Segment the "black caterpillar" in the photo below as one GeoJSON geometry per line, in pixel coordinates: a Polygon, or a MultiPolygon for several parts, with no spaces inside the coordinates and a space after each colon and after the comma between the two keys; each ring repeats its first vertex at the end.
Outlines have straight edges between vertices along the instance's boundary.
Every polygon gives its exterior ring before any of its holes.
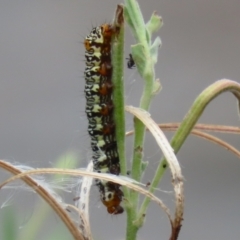
{"type": "MultiPolygon", "coordinates": [[[[120,173],[120,168],[118,152],[115,136],[115,127],[113,115],[114,106],[112,100],[112,93],[113,89],[112,79],[111,49],[112,39],[115,32],[111,24],[104,24],[103,25],[93,28],[89,35],[85,39],[84,43],[85,47],[86,68],[84,73],[86,82],[85,85],[86,109],[85,111],[88,119],[88,132],[91,138],[91,146],[93,153],[93,157],[94,171],[101,173],[109,173],[119,175],[120,173]]],[[[107,211],[111,214],[119,214],[123,212],[123,208],[120,204],[123,197],[123,193],[118,184],[98,179],[96,179],[96,184],[99,188],[101,201],[107,207],[107,211]]]]}

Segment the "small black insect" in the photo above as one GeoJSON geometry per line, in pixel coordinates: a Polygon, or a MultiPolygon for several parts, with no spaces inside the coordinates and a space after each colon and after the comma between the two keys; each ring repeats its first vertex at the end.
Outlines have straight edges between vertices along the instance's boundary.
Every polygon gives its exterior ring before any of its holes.
{"type": "Polygon", "coordinates": [[[128,60],[127,63],[127,67],[130,69],[134,68],[136,66],[131,53],[130,55],[129,53],[129,58],[125,58],[128,60]]]}
{"type": "Polygon", "coordinates": [[[146,185],[146,187],[149,187],[151,184],[151,182],[147,182],[146,185]]]}

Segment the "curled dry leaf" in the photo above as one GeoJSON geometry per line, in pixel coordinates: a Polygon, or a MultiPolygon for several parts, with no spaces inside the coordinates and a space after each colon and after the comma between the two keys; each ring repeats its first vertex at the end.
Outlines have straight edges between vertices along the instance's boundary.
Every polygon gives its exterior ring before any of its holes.
{"type": "MultiPolygon", "coordinates": [[[[34,174],[64,174],[78,176],[82,176],[96,178],[103,180],[110,181],[126,187],[138,192],[148,197],[155,202],[164,210],[168,217],[171,222],[171,218],[169,210],[163,202],[153,194],[147,190],[142,187],[138,186],[136,181],[131,179],[124,176],[117,176],[112,174],[108,174],[93,172],[86,171],[85,169],[79,169],[75,170],[71,169],[67,169],[47,168],[40,168],[42,169],[30,170],[19,174],[8,179],[1,184],[0,185],[0,189],[5,185],[15,180],[34,174]]],[[[0,161],[0,165],[1,163],[3,161],[0,161]]],[[[141,183],[138,184],[142,185],[141,183]]]]}
{"type": "Polygon", "coordinates": [[[174,220],[171,220],[172,232],[171,240],[177,239],[181,227],[181,223],[183,219],[184,204],[183,185],[183,178],[180,166],[171,146],[168,141],[164,134],[158,126],[157,122],[154,122],[149,113],[142,109],[131,106],[125,106],[125,110],[129,112],[139,119],[149,130],[151,132],[162,151],[169,165],[172,175],[172,183],[174,187],[176,201],[175,216],[174,220]]]}
{"type": "MultiPolygon", "coordinates": [[[[53,209],[61,219],[69,230],[75,240],[84,240],[84,239],[82,235],[69,216],[66,211],[58,201],[43,187],[36,181],[27,174],[27,171],[25,172],[20,171],[19,169],[9,163],[6,162],[2,160],[0,160],[0,167],[9,172],[15,175],[10,179],[14,179],[14,180],[19,178],[18,176],[22,175],[22,177],[20,177],[24,182],[41,196],[53,209]]],[[[0,190],[4,185],[5,184],[0,184],[0,190]]],[[[9,181],[5,181],[6,183],[9,181]]]]}
{"type": "MultiPolygon", "coordinates": [[[[88,240],[92,239],[90,226],[89,215],[89,201],[90,191],[92,184],[93,178],[87,177],[83,177],[81,187],[79,190],[78,197],[79,195],[79,201],[76,202],[76,205],[79,210],[80,220],[80,226],[82,230],[84,237],[88,240]]],[[[91,161],[88,165],[86,171],[92,172],[93,170],[93,162],[91,161]]]]}

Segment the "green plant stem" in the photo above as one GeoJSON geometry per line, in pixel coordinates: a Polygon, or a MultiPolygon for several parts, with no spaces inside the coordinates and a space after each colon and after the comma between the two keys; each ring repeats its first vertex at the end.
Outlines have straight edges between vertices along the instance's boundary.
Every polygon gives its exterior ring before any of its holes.
{"type": "MultiPolygon", "coordinates": [[[[120,31],[115,40],[113,40],[112,55],[112,61],[113,67],[112,80],[114,88],[113,94],[114,112],[114,117],[116,128],[115,132],[116,134],[116,139],[118,146],[118,151],[120,162],[121,174],[126,176],[127,169],[126,165],[125,146],[125,119],[124,98],[124,94],[123,67],[124,44],[124,27],[120,25],[120,31]]],[[[125,198],[127,198],[129,194],[127,188],[123,188],[125,198]]]]}
{"type": "MultiPolygon", "coordinates": [[[[150,48],[148,42],[144,20],[140,10],[140,8],[136,0],[125,0],[125,15],[137,41],[144,55],[144,63],[141,70],[139,70],[144,80],[144,89],[141,98],[139,107],[147,111],[149,108],[152,99],[152,95],[154,84],[155,77],[154,70],[153,62],[151,60],[151,55],[150,48]]],[[[145,127],[143,123],[138,119],[134,118],[134,131],[135,129],[133,156],[131,174],[132,178],[140,182],[142,174],[143,144],[145,136],[145,127]]],[[[136,218],[138,209],[139,201],[139,193],[130,190],[130,198],[128,199],[130,203],[130,207],[127,211],[127,233],[126,240],[132,240],[136,239],[137,235],[138,228],[136,224],[136,218]]]]}
{"type": "MultiPolygon", "coordinates": [[[[171,145],[173,148],[175,153],[177,153],[190,133],[196,123],[202,114],[207,105],[214,99],[219,95],[224,92],[229,91],[233,93],[238,100],[239,103],[240,99],[240,84],[234,81],[228,80],[221,80],[212,84],[199,95],[186,115],[180,126],[171,141],[171,145]]],[[[158,167],[156,173],[149,189],[149,191],[153,193],[166,170],[167,162],[165,158],[162,158],[158,167]]],[[[143,202],[139,212],[138,217],[139,218],[146,213],[146,210],[149,204],[150,200],[149,198],[145,198],[143,202]]]]}
{"type": "Polygon", "coordinates": [[[137,239],[137,235],[138,227],[137,228],[134,224],[134,220],[135,220],[137,215],[137,211],[132,211],[131,207],[126,209],[127,213],[127,225],[126,240],[133,240],[137,239]]]}

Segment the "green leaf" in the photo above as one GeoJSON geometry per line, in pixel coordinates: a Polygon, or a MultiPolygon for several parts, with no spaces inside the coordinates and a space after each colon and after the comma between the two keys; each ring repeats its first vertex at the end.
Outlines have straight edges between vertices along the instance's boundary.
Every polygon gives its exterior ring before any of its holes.
{"type": "Polygon", "coordinates": [[[132,55],[139,72],[142,77],[145,71],[146,65],[146,54],[144,46],[140,43],[139,44],[133,45],[131,47],[132,51],[132,55]]]}
{"type": "Polygon", "coordinates": [[[158,13],[154,12],[151,17],[147,24],[146,23],[146,28],[150,35],[151,35],[156,32],[161,28],[163,24],[162,17],[156,14],[158,13]]]}

